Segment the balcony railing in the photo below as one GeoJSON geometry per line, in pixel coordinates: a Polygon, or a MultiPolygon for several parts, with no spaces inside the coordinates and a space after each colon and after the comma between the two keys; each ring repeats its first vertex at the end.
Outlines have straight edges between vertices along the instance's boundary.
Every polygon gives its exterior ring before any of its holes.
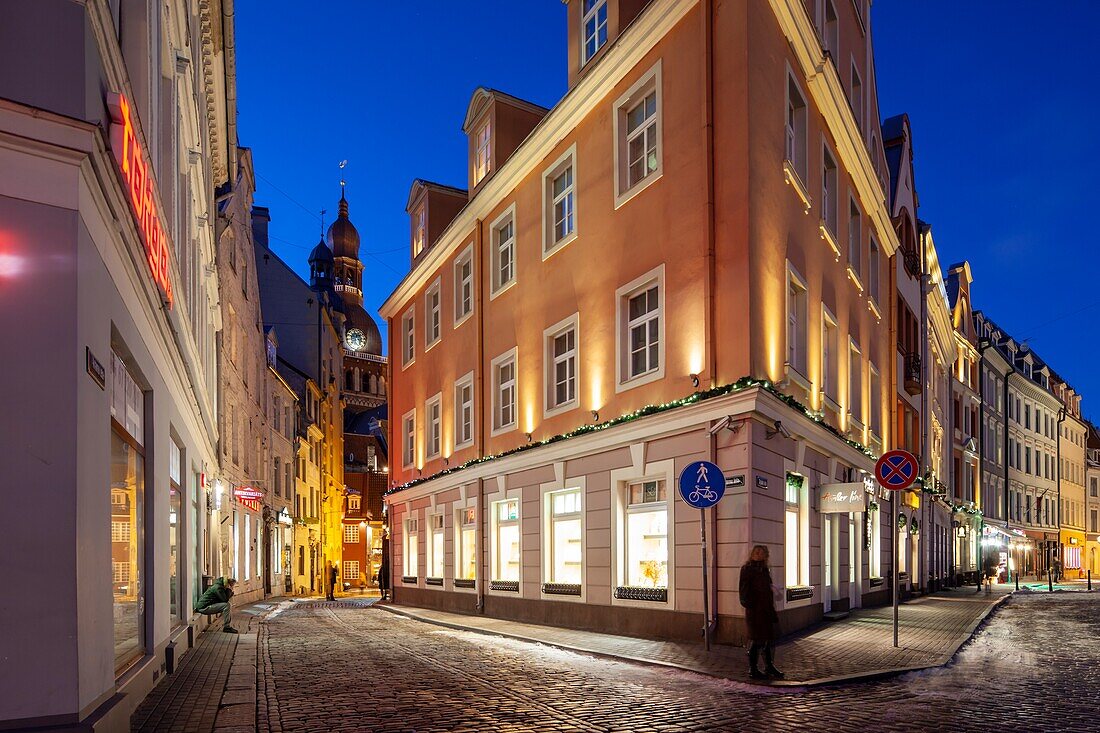
{"type": "Polygon", "coordinates": [[[907,393],[914,396],[920,394],[922,390],[922,366],[920,354],[915,352],[910,352],[905,355],[904,366],[904,385],[907,393]]]}

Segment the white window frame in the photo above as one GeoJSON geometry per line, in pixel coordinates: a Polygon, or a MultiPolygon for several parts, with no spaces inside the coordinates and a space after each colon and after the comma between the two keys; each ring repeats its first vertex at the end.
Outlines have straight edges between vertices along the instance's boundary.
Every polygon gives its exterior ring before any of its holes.
{"type": "Polygon", "coordinates": [[[475,187],[492,172],[492,122],[491,118],[487,118],[475,128],[475,151],[473,163],[473,180],[475,187]]]}
{"type": "Polygon", "coordinates": [[[415,350],[415,306],[411,305],[401,317],[402,358],[402,371],[415,362],[416,353],[415,350]]]}
{"type": "Polygon", "coordinates": [[[576,143],[574,143],[542,173],[543,210],[542,217],[542,260],[544,261],[576,239],[578,235],[578,225],[577,166],[576,143]],[[556,205],[558,201],[566,198],[570,200],[572,223],[572,229],[560,239],[556,239],[557,231],[556,205]],[[553,190],[554,181],[568,169],[572,170],[572,181],[561,195],[555,196],[553,190]]]}
{"type": "Polygon", "coordinates": [[[417,257],[424,251],[426,244],[426,203],[422,202],[414,209],[413,216],[413,228],[412,243],[413,259],[417,257]]]}
{"type": "Polygon", "coordinates": [[[428,287],[425,293],[425,353],[440,342],[442,334],[442,307],[441,278],[437,277],[433,283],[428,287]]]}
{"type": "MultiPolygon", "coordinates": [[[[518,581],[522,589],[523,575],[523,556],[522,503],[518,492],[513,495],[491,501],[488,505],[490,509],[490,563],[489,567],[490,581],[518,581]],[[520,549],[520,556],[518,572],[518,579],[507,579],[502,577],[501,569],[500,530],[502,526],[513,526],[517,527],[520,549]],[[506,520],[499,517],[500,507],[510,503],[515,503],[517,517],[513,520],[506,520]]],[[[502,592],[514,595],[514,591],[497,591],[502,592]]]]}
{"type": "Polygon", "coordinates": [[[420,536],[417,512],[409,511],[403,522],[403,538],[402,577],[416,577],[417,581],[407,585],[419,585],[420,576],[419,571],[420,554],[419,549],[419,542],[420,536]],[[410,547],[415,548],[415,558],[410,565],[410,547]]]}
{"type": "Polygon", "coordinates": [[[358,524],[349,524],[343,524],[343,544],[359,544],[361,540],[360,537],[360,528],[358,524]]]}
{"type": "Polygon", "coordinates": [[[877,309],[881,302],[881,258],[882,250],[872,230],[869,237],[868,252],[868,297],[877,309]]]}
{"type": "Polygon", "coordinates": [[[848,95],[849,101],[858,130],[863,131],[865,127],[866,106],[866,91],[860,74],[857,66],[854,54],[851,59],[848,95]],[[857,81],[859,86],[858,93],[858,99],[856,93],[856,85],[857,81]]]}
{"type": "MultiPolygon", "coordinates": [[[[787,84],[785,89],[784,126],[785,134],[784,153],[785,159],[790,165],[790,170],[796,175],[800,194],[808,208],[810,202],[806,183],[808,179],[809,167],[808,144],[809,140],[809,113],[806,95],[794,74],[792,68],[786,64],[787,84]],[[791,126],[791,110],[792,106],[791,93],[792,85],[801,102],[801,140],[799,140],[799,131],[791,126]]],[[[795,126],[798,122],[796,113],[795,126]]]]}
{"type": "Polygon", "coordinates": [[[592,8],[585,12],[583,2],[581,6],[581,20],[580,43],[581,63],[582,67],[598,54],[608,41],[608,5],[607,0],[595,0],[592,8]],[[587,51],[589,37],[586,28],[590,19],[594,19],[593,29],[594,31],[595,47],[590,55],[587,51]],[[598,15],[601,8],[604,13],[603,27],[604,31],[604,42],[599,42],[599,33],[601,26],[599,22],[598,15]]]}
{"type": "MultiPolygon", "coordinates": [[[[446,539],[444,514],[440,512],[433,512],[426,515],[428,523],[428,534],[426,538],[427,559],[426,566],[426,578],[443,579],[446,574],[446,539]],[[439,551],[441,556],[436,556],[437,551],[435,542],[437,535],[443,539],[439,551]],[[434,574],[433,571],[438,561],[441,570],[440,574],[434,574]]],[[[441,589],[441,586],[426,585],[430,588],[441,589]]]]}
{"type": "MultiPolygon", "coordinates": [[[[341,571],[343,575],[343,582],[349,583],[353,582],[349,578],[359,581],[360,565],[359,560],[343,560],[342,563],[341,571]],[[349,566],[353,567],[353,574],[348,574],[349,566]]],[[[277,556],[280,553],[273,553],[277,556]]]]}
{"type": "Polygon", "coordinates": [[[821,204],[821,224],[833,238],[834,244],[838,236],[839,222],[839,194],[840,180],[839,167],[836,154],[831,151],[827,141],[822,137],[822,155],[820,168],[822,193],[821,204]],[[828,185],[830,181],[829,172],[830,168],[827,164],[827,160],[832,163],[831,187],[828,185]]]}
{"type": "Polygon", "coordinates": [[[848,337],[848,354],[849,358],[848,367],[848,406],[849,419],[854,420],[861,431],[868,423],[864,407],[863,353],[854,338],[848,337]],[[851,394],[858,389],[859,395],[851,394]]]}
{"type": "Polygon", "coordinates": [[[864,289],[862,279],[864,213],[853,192],[849,190],[848,243],[848,274],[860,291],[864,289]]]}
{"type": "Polygon", "coordinates": [[[616,290],[616,393],[637,387],[664,378],[666,367],[666,323],[667,319],[664,263],[616,290]],[[658,297],[657,315],[658,321],[658,368],[632,377],[628,373],[630,348],[628,319],[629,313],[629,298],[648,288],[654,284],[658,285],[658,297]]]}
{"type": "Polygon", "coordinates": [[[882,432],[882,387],[881,374],[873,362],[869,363],[870,385],[870,413],[867,424],[871,434],[876,439],[881,440],[882,432]]]}
{"type": "Polygon", "coordinates": [[[676,472],[674,458],[642,464],[640,460],[632,466],[611,470],[612,506],[612,605],[654,609],[675,608],[676,570],[676,500],[674,494],[676,490],[676,472]],[[666,492],[665,509],[668,514],[666,542],[668,550],[667,579],[667,599],[666,603],[615,598],[615,588],[628,585],[629,573],[626,568],[627,556],[625,543],[628,539],[627,516],[629,509],[629,485],[652,480],[664,481],[666,492]]]}
{"type": "Polygon", "coordinates": [[[490,297],[491,301],[514,286],[517,280],[516,253],[517,230],[515,213],[516,209],[514,202],[499,216],[490,224],[489,232],[491,256],[490,297]],[[501,242],[498,236],[500,229],[510,223],[511,225],[511,236],[508,248],[510,254],[511,270],[511,278],[505,282],[501,280],[500,264],[501,260],[501,242]]]}
{"type": "Polygon", "coordinates": [[[453,544],[454,579],[474,580],[475,589],[455,588],[459,591],[465,590],[470,591],[476,590],[479,579],[480,564],[479,560],[481,551],[479,539],[478,524],[478,513],[479,509],[473,501],[458,505],[454,507],[453,527],[453,544]],[[468,558],[465,557],[462,547],[462,534],[464,529],[473,526],[474,540],[473,554],[474,558],[474,578],[466,578],[461,571],[462,566],[468,558]],[[472,524],[465,523],[466,512],[473,510],[474,520],[472,524]]]}
{"type": "Polygon", "coordinates": [[[785,294],[786,328],[786,344],[785,367],[786,375],[801,384],[804,388],[809,389],[809,304],[807,282],[788,260],[787,265],[787,285],[785,294]],[[794,314],[796,309],[792,307],[791,288],[792,283],[802,292],[802,309],[794,314]],[[792,362],[792,343],[798,349],[792,362]],[[792,321],[796,324],[796,332],[792,340],[792,321]]]}
{"type": "Polygon", "coordinates": [[[437,393],[425,402],[426,427],[425,454],[425,460],[438,459],[442,452],[442,408],[441,393],[437,393]]]}
{"type": "Polygon", "coordinates": [[[415,408],[405,413],[402,417],[402,467],[405,469],[411,469],[415,467],[417,462],[416,439],[416,410],[415,408]]]}
{"type": "Polygon", "coordinates": [[[563,481],[557,481],[541,485],[541,523],[542,531],[540,536],[541,556],[541,584],[559,582],[552,580],[553,555],[552,551],[553,535],[553,496],[575,490],[580,492],[580,509],[579,514],[581,533],[581,579],[579,596],[544,593],[540,584],[540,597],[545,600],[556,600],[568,602],[585,602],[587,593],[587,518],[586,477],[582,476],[563,481]]]}
{"type": "Polygon", "coordinates": [[[473,314],[475,307],[475,276],[473,250],[473,243],[470,243],[456,258],[454,264],[454,289],[455,295],[453,328],[457,328],[473,314]],[[463,311],[464,293],[468,288],[469,306],[467,310],[463,311]],[[462,274],[462,268],[469,263],[469,276],[464,278],[462,274]]]}
{"type": "Polygon", "coordinates": [[[454,388],[454,450],[457,451],[469,447],[473,444],[473,438],[476,426],[476,404],[473,375],[472,370],[456,381],[454,388]],[[463,437],[463,415],[464,403],[462,399],[462,390],[468,387],[470,396],[469,403],[470,414],[469,435],[463,437]]]}
{"type": "Polygon", "coordinates": [[[836,318],[826,306],[822,303],[821,336],[821,344],[820,355],[821,359],[820,378],[821,382],[820,387],[823,399],[839,412],[839,354],[830,352],[828,333],[830,324],[835,331],[836,338],[833,347],[838,352],[840,348],[840,335],[839,326],[836,318]],[[830,394],[830,384],[832,388],[832,394],[830,394]]]}
{"type": "MultiPolygon", "coordinates": [[[[806,469],[797,470],[788,463],[783,473],[784,525],[784,588],[810,586],[810,547],[809,538],[810,526],[809,505],[810,481],[806,469]],[[792,515],[798,519],[795,529],[797,540],[794,574],[792,579],[792,570],[788,551],[789,543],[787,522],[792,515]],[[787,473],[795,473],[803,478],[802,486],[795,502],[788,501],[787,473]]],[[[784,601],[787,607],[807,605],[814,599],[809,598],[798,601],[784,601]]]]}
{"type": "Polygon", "coordinates": [[[613,105],[613,132],[615,209],[619,208],[662,177],[663,173],[663,94],[661,61],[658,60],[655,65],[642,75],[613,105]],[[655,169],[632,185],[628,185],[628,163],[627,114],[634,105],[646,98],[651,91],[656,91],[655,107],[657,164],[655,169]]]}
{"type": "Polygon", "coordinates": [[[492,413],[492,425],[491,436],[493,437],[516,430],[518,426],[518,353],[517,346],[494,358],[491,363],[492,413]],[[501,366],[511,362],[513,369],[511,384],[512,413],[510,422],[506,423],[502,421],[502,412],[501,391],[503,386],[500,382],[499,378],[501,366]]]}
{"type": "Polygon", "coordinates": [[[544,356],[543,360],[544,386],[544,419],[577,407],[580,399],[580,344],[579,311],[543,331],[544,356]],[[554,353],[554,339],[570,330],[574,331],[574,346],[569,357],[573,363],[573,398],[558,404],[556,400],[556,369],[557,363],[554,353]]]}

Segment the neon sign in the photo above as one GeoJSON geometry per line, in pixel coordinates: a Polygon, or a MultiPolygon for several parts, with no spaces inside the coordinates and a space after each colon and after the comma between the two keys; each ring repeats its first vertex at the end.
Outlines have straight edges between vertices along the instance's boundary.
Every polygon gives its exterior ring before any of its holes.
{"type": "Polygon", "coordinates": [[[110,135],[112,152],[119,166],[133,212],[143,240],[148,265],[154,281],[162,292],[167,306],[172,308],[173,294],[169,264],[169,246],[166,234],[162,226],[158,195],[155,190],[155,183],[147,157],[138,139],[136,123],[129,101],[120,93],[109,93],[107,103],[112,119],[110,135]]]}
{"type": "Polygon", "coordinates": [[[234,490],[234,498],[241,504],[247,508],[257,512],[261,511],[261,501],[264,496],[264,492],[255,488],[242,486],[234,490]]]}

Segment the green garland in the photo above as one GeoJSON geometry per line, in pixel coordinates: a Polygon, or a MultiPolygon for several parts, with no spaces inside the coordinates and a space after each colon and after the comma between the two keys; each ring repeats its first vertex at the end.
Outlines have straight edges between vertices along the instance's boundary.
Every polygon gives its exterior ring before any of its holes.
{"type": "Polygon", "coordinates": [[[590,433],[596,432],[641,418],[752,388],[760,388],[770,393],[784,403],[808,417],[850,446],[871,458],[877,458],[876,454],[861,444],[848,438],[835,428],[824,421],[822,416],[809,409],[793,397],[779,391],[771,381],[749,377],[743,377],[733,383],[694,393],[678,400],[662,404],[648,405],[637,410],[603,422],[583,425],[570,432],[555,435],[540,441],[536,441],[495,454],[472,459],[457,466],[442,470],[430,476],[420,477],[390,488],[384,494],[389,495],[435,479],[455,473],[466,468],[590,433]]]}

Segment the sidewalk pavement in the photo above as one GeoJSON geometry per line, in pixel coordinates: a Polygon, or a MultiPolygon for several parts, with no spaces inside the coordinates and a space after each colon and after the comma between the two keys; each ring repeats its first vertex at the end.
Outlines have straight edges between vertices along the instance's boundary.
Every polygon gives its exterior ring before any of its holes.
{"type": "MultiPolygon", "coordinates": [[[[855,610],[844,620],[828,622],[778,644],[775,664],[787,674],[786,680],[769,683],[778,686],[815,686],[882,677],[947,664],[987,616],[1012,593],[1012,585],[996,585],[987,593],[965,588],[922,597],[899,606],[899,648],[893,648],[892,606],[855,610]]],[[[590,654],[680,669],[727,679],[750,682],[745,648],[714,644],[708,653],[701,642],[661,641],[521,623],[500,619],[380,603],[377,607],[403,616],[451,628],[513,638],[590,654]]]]}

